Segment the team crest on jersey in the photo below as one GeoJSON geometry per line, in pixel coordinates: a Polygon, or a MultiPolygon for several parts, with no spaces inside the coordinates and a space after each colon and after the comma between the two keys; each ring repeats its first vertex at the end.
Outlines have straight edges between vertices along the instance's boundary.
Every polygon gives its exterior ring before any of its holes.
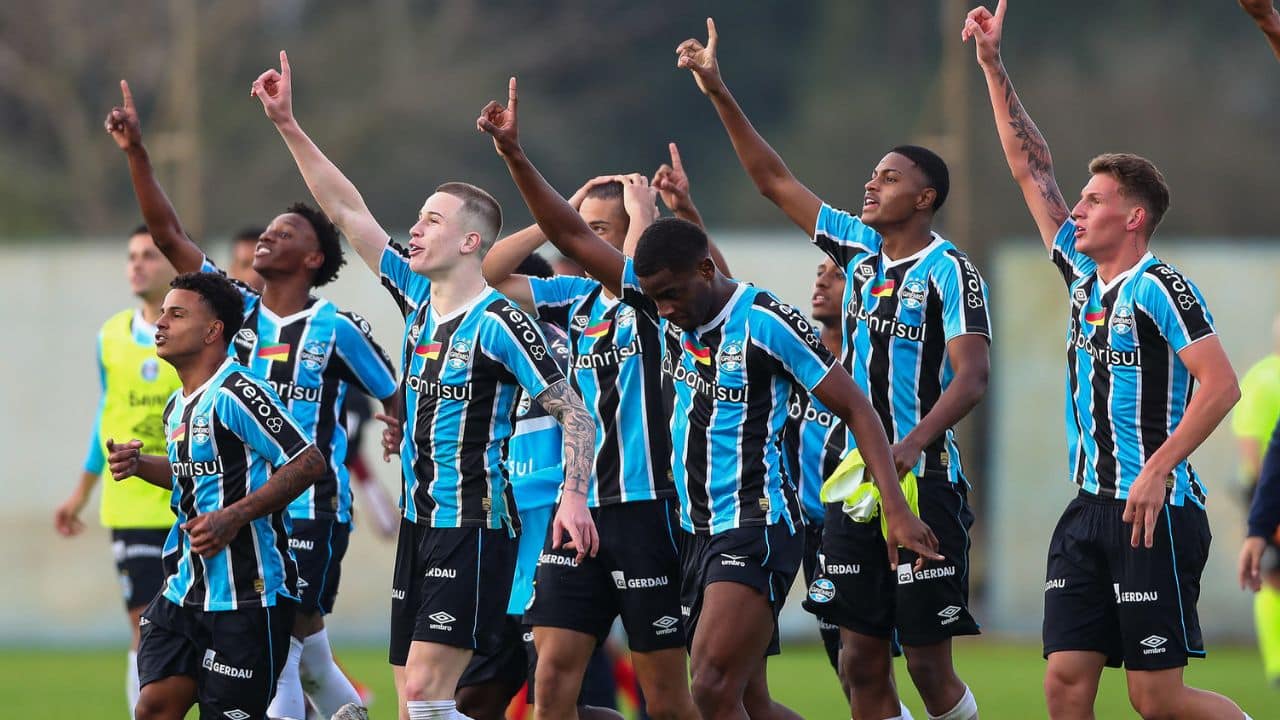
{"type": "Polygon", "coordinates": [[[741,370],[745,363],[745,355],[742,344],[738,341],[730,341],[721,345],[717,360],[718,365],[723,371],[734,372],[741,370]]]}
{"type": "Polygon", "coordinates": [[[910,309],[918,309],[924,304],[926,297],[926,287],[924,283],[915,279],[906,281],[900,293],[900,300],[903,306],[910,309]]]}
{"type": "Polygon", "coordinates": [[[328,351],[328,347],[326,343],[319,341],[310,341],[304,345],[299,357],[300,362],[305,368],[315,371],[321,368],[328,351]]]}
{"type": "Polygon", "coordinates": [[[446,357],[446,363],[449,368],[459,370],[464,369],[469,365],[471,357],[472,345],[471,340],[465,338],[456,340],[452,343],[446,357]]]}
{"type": "Polygon", "coordinates": [[[202,415],[197,415],[191,418],[189,433],[193,443],[202,445],[208,443],[211,435],[211,426],[208,416],[202,415]]]}
{"type": "Polygon", "coordinates": [[[634,309],[628,306],[626,307],[620,308],[616,316],[616,322],[619,328],[631,327],[634,323],[634,309]]]}
{"type": "Polygon", "coordinates": [[[140,370],[141,378],[148,382],[153,382],[157,379],[159,372],[158,360],[154,358],[148,358],[143,361],[140,370]]]}
{"type": "Polygon", "coordinates": [[[1128,334],[1131,330],[1134,324],[1134,318],[1131,308],[1127,306],[1122,305],[1114,307],[1110,320],[1110,332],[1120,335],[1128,334]]]}

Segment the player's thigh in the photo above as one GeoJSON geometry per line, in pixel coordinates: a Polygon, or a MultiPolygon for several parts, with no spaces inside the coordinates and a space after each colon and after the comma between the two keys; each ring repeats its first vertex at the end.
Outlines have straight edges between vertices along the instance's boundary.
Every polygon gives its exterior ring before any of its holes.
{"type": "Polygon", "coordinates": [[[441,700],[453,698],[460,678],[470,661],[474,651],[469,648],[415,640],[410,645],[408,657],[404,670],[404,685],[406,697],[410,699],[441,700]]]}
{"type": "Polygon", "coordinates": [[[205,612],[205,621],[210,631],[209,642],[202,659],[197,691],[202,718],[263,717],[275,690],[277,680],[287,657],[296,604],[288,601],[269,608],[250,608],[221,612],[205,612]]]}
{"type": "Polygon", "coordinates": [[[1058,652],[1092,652],[1105,654],[1108,666],[1120,666],[1122,659],[1121,630],[1113,586],[1113,571],[1108,556],[1118,520],[1110,506],[1082,494],[1068,505],[1051,536],[1047,558],[1042,633],[1043,653],[1046,658],[1058,652]]]}
{"type": "Polygon", "coordinates": [[[622,504],[615,508],[602,509],[602,539],[607,537],[609,555],[613,565],[610,574],[629,645],[634,652],[650,652],[684,647],[686,640],[681,614],[681,570],[674,530],[671,524],[671,505],[668,499],[622,504]]]}
{"type": "Polygon", "coordinates": [[[685,649],[681,647],[647,652],[632,652],[631,657],[636,676],[645,698],[669,698],[688,693],[688,675],[685,649]]]}
{"type": "Polygon", "coordinates": [[[692,641],[691,660],[695,679],[701,673],[710,672],[717,676],[723,676],[734,684],[743,686],[765,656],[769,647],[775,623],[774,614],[769,599],[756,588],[733,581],[718,581],[707,585],[703,591],[702,612],[692,641]]]}
{"type": "Polygon", "coordinates": [[[141,689],[135,711],[135,717],[141,720],[182,720],[188,711],[196,703],[197,687],[195,678],[182,675],[174,675],[149,683],[141,689]]]}
{"type": "Polygon", "coordinates": [[[964,488],[950,482],[944,477],[926,477],[919,481],[919,507],[922,520],[932,529],[939,542],[938,551],[945,559],[927,562],[923,568],[918,570],[913,567],[917,555],[908,550],[901,551],[896,576],[896,628],[900,641],[906,646],[931,646],[955,636],[979,634],[978,625],[969,608],[969,553],[971,542],[969,531],[974,518],[964,488]]]}

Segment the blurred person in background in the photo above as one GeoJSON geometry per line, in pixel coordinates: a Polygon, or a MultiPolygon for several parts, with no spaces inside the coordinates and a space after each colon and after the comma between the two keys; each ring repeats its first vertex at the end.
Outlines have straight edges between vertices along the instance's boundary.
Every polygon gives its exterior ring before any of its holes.
{"type": "Polygon", "coordinates": [[[249,227],[241,230],[232,237],[230,261],[226,273],[230,278],[241,282],[260,294],[264,290],[265,279],[252,267],[258,242],[265,231],[263,227],[249,227]]]}
{"type": "Polygon", "coordinates": [[[65,537],[77,536],[84,528],[80,515],[100,478],[105,478],[100,506],[100,521],[110,530],[115,563],[130,624],[131,639],[126,668],[126,696],[131,717],[139,695],[137,656],[140,615],[148,603],[159,593],[165,576],[161,560],[163,545],[175,518],[170,506],[171,492],[135,477],[118,482],[110,480],[105,461],[105,443],[108,438],[137,437],[149,452],[159,452],[165,443],[162,413],[170,395],[181,385],[172,365],[159,361],[155,351],[155,334],[163,300],[176,273],[155,245],[144,224],[135,229],[128,239],[127,281],[140,304],[111,316],[99,330],[96,356],[102,394],[80,480],[70,497],[55,510],[55,529],[65,537]]]}

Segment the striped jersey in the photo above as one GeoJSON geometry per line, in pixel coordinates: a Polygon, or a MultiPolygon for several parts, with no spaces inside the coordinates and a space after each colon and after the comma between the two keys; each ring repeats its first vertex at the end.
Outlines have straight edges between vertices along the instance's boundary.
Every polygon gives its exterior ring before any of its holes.
{"type": "MultiPolygon", "coordinates": [[[[1066,352],[1066,423],[1071,477],[1086,493],[1124,500],[1146,461],[1169,437],[1181,421],[1192,395],[1194,379],[1177,354],[1192,344],[1216,333],[1202,294],[1185,276],[1148,253],[1129,269],[1104,285],[1096,272],[1096,263],[1075,248],[1075,223],[1067,219],[1056,236],[1050,256],[1068,285],[1071,303],[1066,352]]],[[[1170,505],[1180,506],[1188,500],[1203,508],[1206,490],[1188,460],[1178,463],[1168,480],[1170,505]]]]}
{"type": "Polygon", "coordinates": [[[487,287],[469,303],[441,317],[430,304],[430,280],[411,271],[405,249],[389,240],[380,263],[381,280],[406,317],[403,351],[404,421],[401,454],[404,483],[402,506],[406,520],[435,527],[519,528],[505,465],[520,390],[534,398],[564,377],[534,320],[495,290],[487,287]]]}
{"type": "MultiPolygon", "coordinates": [[[[555,505],[563,479],[563,437],[559,422],[525,392],[521,390],[516,408],[514,429],[508,443],[507,470],[517,507],[520,513],[555,505]]],[[[570,354],[566,333],[550,323],[540,323],[553,357],[563,372],[567,370],[570,354]]]]}
{"type": "MultiPolygon", "coordinates": [[[[279,317],[261,303],[261,295],[246,284],[232,280],[243,296],[245,307],[244,322],[229,348],[229,355],[268,382],[303,429],[312,437],[327,459],[327,473],[289,505],[289,516],[300,519],[333,519],[345,523],[351,520],[352,493],[346,463],[348,436],[342,407],[351,386],[382,400],[395,394],[397,385],[391,361],[372,337],[369,323],[356,313],[342,311],[326,299],[310,297],[305,308],[287,317],[279,317]]],[[[206,258],[201,271],[223,274],[221,270],[206,258]]]]}
{"type": "Polygon", "coordinates": [[[311,439],[289,414],[272,388],[248,369],[228,358],[208,381],[188,397],[176,390],[164,411],[163,419],[174,485],[170,504],[177,518],[164,545],[165,568],[169,573],[162,594],[176,604],[212,611],[274,606],[280,597],[296,599],[297,566],[287,543],[291,525],[287,513],[281,510],[248,522],[222,551],[208,560],[192,552],[188,536],[180,526],[198,515],[225,508],[266,485],[275,468],[281,467],[312,446],[311,439]]]}
{"type": "MultiPolygon", "coordinates": [[[[824,204],[817,218],[813,242],[846,272],[843,319],[843,363],[862,390],[867,393],[892,444],[905,438],[932,409],[954,377],[948,358],[947,343],[963,334],[979,334],[991,340],[987,285],[972,262],[950,242],[935,234],[931,243],[911,256],[893,260],[882,255],[882,236],[855,216],[824,204]]],[[[953,429],[949,428],[925,448],[913,471],[918,475],[944,475],[952,482],[966,482],[953,429]]],[[[853,446],[851,433],[846,440],[853,446]]]]}
{"type": "Polygon", "coordinates": [[[770,525],[784,521],[793,531],[802,521],[794,486],[787,474],[782,455],[782,432],[787,416],[787,404],[793,390],[812,391],[836,362],[803,315],[768,292],[740,283],[717,316],[693,331],[684,331],[658,316],[655,304],[642,293],[631,259],[627,259],[622,273],[623,300],[660,326],[664,339],[663,369],[675,385],[675,406],[670,420],[673,446],[672,466],[684,530],[699,534],[715,534],[738,527],[770,525]]]}
{"type": "Polygon", "coordinates": [[[594,478],[587,502],[591,507],[675,496],[670,470],[671,438],[663,388],[661,332],[653,318],[603,294],[603,285],[591,279],[559,275],[551,279],[529,278],[530,289],[539,319],[558,326],[568,332],[572,369],[569,375],[573,387],[580,393],[596,424],[594,478]]]}
{"type": "Polygon", "coordinates": [[[838,467],[846,445],[846,433],[843,422],[823,405],[820,400],[805,392],[792,392],[788,405],[788,418],[784,432],[784,454],[789,475],[796,485],[806,524],[823,525],[825,517],[825,507],[820,498],[820,490],[823,483],[838,467]]]}

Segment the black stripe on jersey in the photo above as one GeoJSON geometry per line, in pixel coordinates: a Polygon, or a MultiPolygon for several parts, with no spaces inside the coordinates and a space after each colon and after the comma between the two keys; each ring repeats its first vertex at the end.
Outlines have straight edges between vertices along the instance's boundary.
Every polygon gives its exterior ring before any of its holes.
{"type": "MultiPolygon", "coordinates": [[[[502,389],[495,383],[488,395],[488,403],[482,402],[485,393],[480,393],[466,405],[461,427],[461,447],[459,467],[462,473],[459,482],[461,501],[459,505],[459,519],[463,521],[487,518],[489,514],[484,503],[493,501],[484,493],[475,492],[475,488],[487,485],[489,464],[486,460],[485,453],[493,436],[499,395],[502,389]]],[[[491,373],[500,377],[505,375],[508,382],[518,384],[506,369],[486,356],[478,345],[474,351],[472,363],[467,382],[472,383],[478,371],[482,376],[491,373]],[[487,363],[492,363],[493,369],[486,372],[482,366],[487,363]]],[[[505,481],[508,480],[506,465],[507,455],[507,442],[501,444],[501,454],[498,469],[505,481]]],[[[442,348],[452,347],[451,341],[442,341],[442,348]]],[[[517,406],[513,405],[513,413],[517,406]]]]}
{"type": "MultiPolygon", "coordinates": [[[[387,278],[379,272],[380,281],[382,286],[389,291],[401,312],[402,316],[407,317],[416,307],[403,292],[399,289],[387,278]]],[[[408,249],[391,239],[387,240],[387,248],[398,254],[408,262],[409,256],[408,249]]]]}
{"type": "MultiPolygon", "coordinates": [[[[1110,404],[1113,380],[1110,366],[1091,354],[1091,366],[1093,379],[1089,391],[1092,396],[1093,437],[1097,451],[1096,456],[1098,460],[1096,469],[1100,494],[1113,498],[1117,489],[1118,466],[1120,461],[1114,443],[1110,404]],[[1112,462],[1102,462],[1102,458],[1111,458],[1112,462]]],[[[1101,327],[1109,327],[1111,308],[1123,283],[1117,283],[1115,287],[1101,296],[1099,301],[1107,313],[1106,322],[1101,327]]],[[[1087,294],[1091,289],[1091,284],[1099,282],[1096,274],[1083,285],[1087,294]]],[[[1106,338],[1105,332],[1099,331],[1093,338],[1106,338]]]]}
{"type": "MultiPolygon", "coordinates": [[[[215,422],[212,435],[214,453],[222,460],[223,474],[220,489],[222,497],[220,506],[224,508],[244,497],[246,493],[246,476],[250,468],[250,450],[243,440],[219,422],[215,422]]],[[[245,523],[227,546],[229,568],[231,573],[232,599],[238,604],[251,589],[255,589],[255,580],[259,580],[257,550],[253,537],[252,523],[245,523]]]]}
{"type": "MultiPolygon", "coordinates": [[[[687,445],[684,458],[675,460],[684,464],[687,479],[688,509],[689,518],[695,530],[709,530],[711,521],[708,462],[708,436],[689,432],[686,436],[687,445]]],[[[689,410],[690,427],[712,428],[713,400],[703,393],[692,392],[692,406],[689,410]]],[[[664,338],[673,367],[677,367],[682,360],[683,347],[679,335],[668,332],[664,338]]]]}
{"type": "MultiPolygon", "coordinates": [[[[947,359],[942,295],[935,286],[928,295],[923,321],[923,344],[919,351],[915,394],[921,420],[931,411],[941,395],[943,366],[947,359]]],[[[945,450],[947,434],[944,430],[924,449],[925,459],[924,471],[947,473],[948,465],[942,464],[941,455],[945,450]]],[[[948,462],[957,462],[959,458],[949,458],[948,462]]]]}
{"type": "Polygon", "coordinates": [[[1184,276],[1167,264],[1160,263],[1149,267],[1145,272],[1153,277],[1161,284],[1171,301],[1171,306],[1177,314],[1185,330],[1189,341],[1195,341],[1212,334],[1214,330],[1208,318],[1205,308],[1184,276]]]}
{"type": "MultiPolygon", "coordinates": [[[[1148,355],[1145,362],[1135,370],[1138,384],[1139,418],[1134,419],[1140,424],[1140,444],[1143,462],[1150,458],[1167,439],[1170,404],[1170,358],[1153,358],[1148,355]]],[[[1142,355],[1144,350],[1164,350],[1166,354],[1172,353],[1156,322],[1140,310],[1134,313],[1137,347],[1142,355]]]]}
{"type": "MultiPolygon", "coordinates": [[[[195,481],[193,477],[175,475],[174,479],[179,489],[179,522],[188,522],[197,516],[195,481]]],[[[187,593],[182,599],[184,603],[196,597],[195,604],[201,604],[205,589],[204,583],[205,567],[203,558],[196,553],[190,553],[192,582],[187,593]]],[[[188,430],[185,436],[178,444],[176,455],[179,459],[185,458],[190,459],[189,445],[191,441],[191,434],[188,430]]],[[[196,396],[183,408],[181,423],[189,428],[192,414],[200,396],[196,396]]]]}
{"type": "Polygon", "coordinates": [[[969,332],[980,333],[990,336],[990,327],[987,304],[981,275],[966,255],[957,249],[949,248],[943,253],[956,265],[961,294],[960,303],[964,320],[964,331],[969,332]]]}
{"type": "MultiPolygon", "coordinates": [[[[892,363],[892,346],[893,336],[887,333],[867,332],[870,350],[868,365],[869,397],[891,444],[897,441],[893,412],[892,388],[895,369],[892,363]]],[[[879,298],[874,311],[869,314],[879,317],[893,319],[897,317],[899,296],[896,292],[890,296],[879,298]]],[[[854,349],[858,320],[850,319],[850,330],[848,343],[850,359],[855,354],[854,349]]],[[[902,277],[896,277],[897,273],[886,273],[886,277],[893,277],[900,287],[902,277]]]]}
{"type": "MultiPolygon", "coordinates": [[[[436,506],[428,491],[435,478],[436,468],[432,458],[434,445],[433,420],[435,416],[435,405],[439,398],[418,392],[412,443],[417,452],[413,466],[414,478],[418,485],[413,496],[404,498],[404,502],[414,504],[425,517],[419,516],[419,523],[426,523],[436,506]]],[[[425,305],[417,314],[407,331],[407,336],[402,355],[402,366],[404,373],[399,391],[403,398],[414,352],[426,323],[429,311],[425,305]]],[[[433,377],[432,372],[438,374],[440,368],[427,364],[422,368],[421,376],[425,378],[433,377]]]]}

